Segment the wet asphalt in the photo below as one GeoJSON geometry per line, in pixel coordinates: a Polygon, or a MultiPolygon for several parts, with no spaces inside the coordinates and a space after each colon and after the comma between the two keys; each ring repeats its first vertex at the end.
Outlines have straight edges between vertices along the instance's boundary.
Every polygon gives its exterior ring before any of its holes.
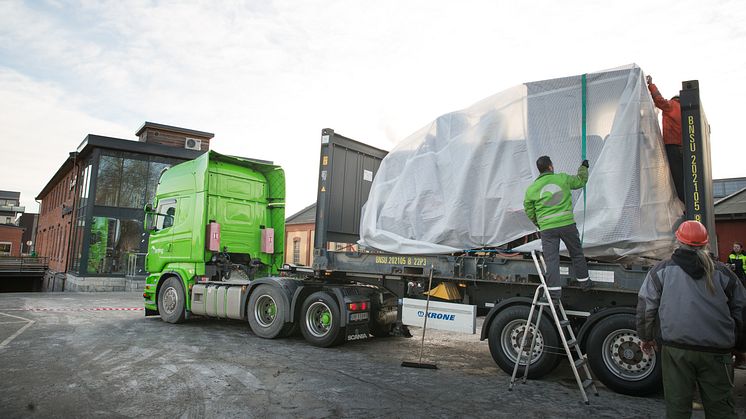
{"type": "MultiPolygon", "coordinates": [[[[509,376],[500,370],[491,359],[486,341],[480,343],[478,336],[428,330],[424,362],[436,363],[438,370],[402,368],[401,361],[418,361],[420,329],[413,328],[414,339],[395,337],[351,342],[339,347],[322,349],[308,345],[300,336],[268,341],[254,336],[245,322],[196,318],[179,325],[166,324],[157,317],[144,317],[140,293],[0,293],[0,417],[170,417],[191,418],[214,417],[309,417],[403,417],[580,418],[659,418],[665,416],[662,395],[642,398],[616,394],[600,386],[600,397],[591,397],[591,406],[584,405],[567,366],[562,366],[545,379],[532,380],[508,393],[509,376]]],[[[740,369],[737,373],[736,403],[741,412],[746,412],[746,371],[740,369]]],[[[701,411],[693,417],[704,417],[701,411]]]]}

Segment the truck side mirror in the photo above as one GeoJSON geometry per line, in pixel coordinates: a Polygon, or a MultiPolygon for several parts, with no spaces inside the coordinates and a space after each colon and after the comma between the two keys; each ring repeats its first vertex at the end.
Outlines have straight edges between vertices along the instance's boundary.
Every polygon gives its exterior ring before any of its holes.
{"type": "Polygon", "coordinates": [[[156,214],[152,212],[148,212],[146,206],[145,221],[145,231],[151,232],[156,230],[155,215],[156,214]]]}
{"type": "Polygon", "coordinates": [[[153,209],[152,204],[149,203],[145,205],[144,211],[147,213],[153,212],[153,209]]]}

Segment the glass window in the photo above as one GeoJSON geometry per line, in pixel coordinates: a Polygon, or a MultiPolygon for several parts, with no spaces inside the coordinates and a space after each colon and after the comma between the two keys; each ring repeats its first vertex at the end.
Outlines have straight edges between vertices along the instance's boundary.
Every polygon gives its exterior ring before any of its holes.
{"type": "Polygon", "coordinates": [[[110,206],[117,206],[119,189],[121,181],[122,163],[122,158],[110,156],[100,156],[95,201],[95,205],[110,206]]]}
{"type": "Polygon", "coordinates": [[[0,242],[0,256],[8,256],[11,254],[12,244],[8,242],[0,242]]]}
{"type": "Polygon", "coordinates": [[[119,207],[136,208],[143,208],[145,204],[145,197],[148,184],[148,161],[129,159],[123,159],[121,182],[118,204],[119,207]]]}
{"type": "Polygon", "coordinates": [[[75,272],[80,272],[80,260],[82,256],[82,252],[83,240],[85,229],[85,218],[81,216],[77,218],[76,224],[74,229],[73,246],[73,257],[72,270],[75,272]]]}
{"type": "Polygon", "coordinates": [[[172,166],[170,163],[156,162],[150,162],[148,171],[146,203],[151,203],[154,201],[156,190],[160,177],[165,170],[172,166]]]}
{"type": "Polygon", "coordinates": [[[88,252],[88,263],[87,270],[89,274],[124,274],[131,256],[139,254],[140,244],[144,233],[142,223],[138,220],[109,218],[105,217],[93,217],[91,224],[90,241],[88,252]]]}
{"type": "Polygon", "coordinates": [[[294,238],[293,243],[293,264],[297,265],[300,264],[300,238],[294,238]]]}

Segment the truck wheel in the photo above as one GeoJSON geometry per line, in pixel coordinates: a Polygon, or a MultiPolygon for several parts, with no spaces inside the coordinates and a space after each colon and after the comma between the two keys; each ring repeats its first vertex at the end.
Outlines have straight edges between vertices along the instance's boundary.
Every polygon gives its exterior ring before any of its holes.
{"type": "MultiPolygon", "coordinates": [[[[508,307],[498,313],[490,326],[488,337],[489,346],[492,357],[500,368],[508,374],[512,374],[522,337],[526,330],[526,322],[529,313],[530,307],[522,305],[508,307]]],[[[531,361],[528,378],[539,378],[548,374],[558,365],[560,358],[557,354],[549,353],[549,348],[559,348],[559,337],[548,317],[548,313],[543,312],[538,332],[533,325],[529,327],[529,334],[526,339],[521,365],[525,366],[527,362],[527,355],[533,334],[537,333],[535,346],[530,357],[531,361]]],[[[519,369],[519,374],[524,370],[519,369]]]]}
{"type": "Polygon", "coordinates": [[[247,318],[253,333],[262,338],[271,339],[284,336],[287,331],[292,327],[292,324],[286,325],[285,313],[286,313],[285,301],[279,289],[270,285],[262,284],[252,291],[248,302],[247,313],[247,318]]]}
{"type": "Polygon", "coordinates": [[[310,295],[305,301],[302,308],[301,332],[306,340],[313,345],[321,347],[330,347],[344,342],[345,337],[345,329],[340,327],[341,321],[340,309],[335,299],[325,292],[320,291],[310,295]]]}
{"type": "Polygon", "coordinates": [[[185,295],[183,290],[183,286],[180,279],[176,277],[169,277],[161,287],[158,296],[158,310],[163,321],[170,323],[180,323],[184,321],[185,317],[185,295]]]}
{"type": "Polygon", "coordinates": [[[662,383],[662,374],[658,354],[652,355],[645,354],[640,347],[641,342],[636,332],[635,316],[631,314],[615,314],[600,320],[591,330],[587,339],[586,349],[590,366],[597,378],[609,388],[619,393],[635,396],[653,394],[660,390],[662,383]]]}

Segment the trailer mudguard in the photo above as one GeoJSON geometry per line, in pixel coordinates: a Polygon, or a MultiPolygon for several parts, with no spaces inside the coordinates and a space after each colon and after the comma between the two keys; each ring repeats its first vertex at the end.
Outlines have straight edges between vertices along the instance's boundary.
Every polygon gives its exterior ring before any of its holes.
{"type": "Polygon", "coordinates": [[[496,304],[489,312],[486,316],[483,324],[480,337],[480,341],[487,339],[489,330],[491,323],[498,312],[505,308],[509,306],[518,305],[526,305],[530,306],[532,302],[532,298],[524,297],[515,297],[503,300],[496,304]]]}

